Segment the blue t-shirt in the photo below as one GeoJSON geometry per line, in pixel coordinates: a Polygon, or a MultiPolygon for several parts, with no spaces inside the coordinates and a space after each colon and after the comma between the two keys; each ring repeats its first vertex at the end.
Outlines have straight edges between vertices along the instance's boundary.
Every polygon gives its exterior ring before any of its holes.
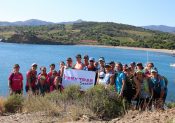
{"type": "Polygon", "coordinates": [[[155,92],[160,93],[162,89],[163,91],[165,88],[165,83],[164,79],[155,78],[151,77],[150,79],[151,81],[150,85],[151,83],[151,87],[155,92]]]}
{"type": "Polygon", "coordinates": [[[116,86],[116,90],[119,94],[122,88],[122,83],[123,85],[122,81],[125,80],[126,80],[126,76],[125,73],[121,72],[117,72],[116,75],[117,73],[115,81],[116,86]]]}

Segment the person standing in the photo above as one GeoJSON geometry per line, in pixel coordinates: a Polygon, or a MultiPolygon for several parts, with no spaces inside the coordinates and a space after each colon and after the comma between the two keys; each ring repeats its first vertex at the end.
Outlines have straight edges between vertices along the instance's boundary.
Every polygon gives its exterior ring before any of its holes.
{"type": "Polygon", "coordinates": [[[38,76],[38,84],[39,82],[41,77],[43,76],[47,79],[45,79],[45,83],[47,84],[47,80],[48,76],[46,70],[47,72],[46,67],[41,67],[40,70],[40,72],[38,76]]]}
{"type": "Polygon", "coordinates": [[[29,95],[30,93],[35,94],[37,87],[36,88],[37,82],[37,70],[36,72],[37,68],[37,65],[38,64],[34,63],[31,65],[31,69],[27,72],[26,78],[27,80],[26,85],[25,89],[26,87],[26,91],[29,95]]]}
{"type": "Polygon", "coordinates": [[[123,93],[125,88],[126,80],[126,76],[124,72],[123,71],[123,67],[121,63],[119,62],[120,63],[116,63],[116,68],[117,72],[115,74],[115,82],[116,90],[120,97],[123,97],[123,93]]]}
{"type": "Polygon", "coordinates": [[[50,70],[47,75],[49,76],[47,77],[51,77],[52,75],[52,73],[55,69],[55,64],[51,63],[53,64],[50,64],[50,70]]]}
{"type": "Polygon", "coordinates": [[[19,64],[15,64],[13,68],[13,71],[10,75],[8,81],[9,79],[9,82],[8,85],[9,83],[10,95],[15,94],[22,94],[23,92],[23,76],[19,71],[20,67],[19,64]]]}
{"type": "Polygon", "coordinates": [[[90,56],[86,55],[84,57],[84,63],[85,67],[89,65],[89,57],[90,56]]]}
{"type": "Polygon", "coordinates": [[[76,56],[76,61],[77,61],[75,65],[74,64],[74,69],[79,70],[83,70],[84,66],[86,66],[82,63],[81,58],[81,56],[82,55],[78,54],[76,56]]]}
{"type": "Polygon", "coordinates": [[[73,64],[72,66],[73,62],[71,57],[68,57],[66,60],[65,70],[66,69],[73,69],[73,64]]]}
{"type": "Polygon", "coordinates": [[[165,87],[165,81],[162,76],[158,74],[158,72],[156,68],[152,68],[151,70],[151,74],[150,83],[153,94],[152,92],[153,100],[153,102],[155,106],[157,109],[162,108],[163,108],[164,98],[166,85],[165,87]]]}

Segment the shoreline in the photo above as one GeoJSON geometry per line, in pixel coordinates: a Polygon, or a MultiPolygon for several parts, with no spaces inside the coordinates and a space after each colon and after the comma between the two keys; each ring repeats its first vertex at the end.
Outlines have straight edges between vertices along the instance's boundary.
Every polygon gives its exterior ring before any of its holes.
{"type": "MultiPolygon", "coordinates": [[[[85,44],[57,44],[53,43],[55,44],[50,43],[46,44],[42,43],[44,44],[40,44],[36,43],[36,44],[41,45],[63,45],[72,46],[70,45],[75,46],[88,46],[93,47],[108,48],[113,48],[122,49],[131,50],[142,51],[146,51],[155,52],[168,54],[174,56],[175,56],[175,50],[163,49],[159,49],[147,48],[135,47],[121,46],[113,46],[99,45],[85,44]]],[[[8,43],[23,44],[34,44],[32,43],[25,43],[11,42],[1,42],[4,43],[8,43]]]]}
{"type": "Polygon", "coordinates": [[[164,53],[172,55],[175,55],[175,51],[166,49],[160,49],[146,48],[134,47],[120,46],[112,46],[98,45],[83,45],[79,44],[76,46],[86,46],[97,47],[106,48],[110,48],[125,49],[129,50],[144,51],[149,51],[153,52],[164,53]]]}

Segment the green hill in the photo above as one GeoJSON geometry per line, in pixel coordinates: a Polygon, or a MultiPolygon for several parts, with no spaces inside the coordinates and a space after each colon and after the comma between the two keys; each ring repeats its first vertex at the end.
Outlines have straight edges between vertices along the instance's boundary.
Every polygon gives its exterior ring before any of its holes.
{"type": "Polygon", "coordinates": [[[101,45],[122,46],[137,47],[152,48],[175,49],[175,35],[173,34],[156,31],[153,31],[142,28],[129,25],[113,23],[111,22],[80,22],[82,23],[77,23],[66,25],[62,24],[58,24],[41,26],[12,26],[0,27],[0,37],[4,42],[21,43],[25,43],[48,44],[86,44],[101,45]]]}

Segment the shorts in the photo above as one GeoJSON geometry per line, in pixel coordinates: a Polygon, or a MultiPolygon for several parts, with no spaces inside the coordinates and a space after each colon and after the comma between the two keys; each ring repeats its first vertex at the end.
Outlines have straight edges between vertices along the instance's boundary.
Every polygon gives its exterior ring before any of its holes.
{"type": "Polygon", "coordinates": [[[22,94],[22,91],[24,90],[16,90],[11,93],[15,94],[22,94]]]}
{"type": "MultiPolygon", "coordinates": [[[[35,93],[37,89],[36,87],[32,87],[32,92],[35,93]]],[[[25,89],[27,93],[29,90],[29,86],[26,86],[25,89]]]]}

